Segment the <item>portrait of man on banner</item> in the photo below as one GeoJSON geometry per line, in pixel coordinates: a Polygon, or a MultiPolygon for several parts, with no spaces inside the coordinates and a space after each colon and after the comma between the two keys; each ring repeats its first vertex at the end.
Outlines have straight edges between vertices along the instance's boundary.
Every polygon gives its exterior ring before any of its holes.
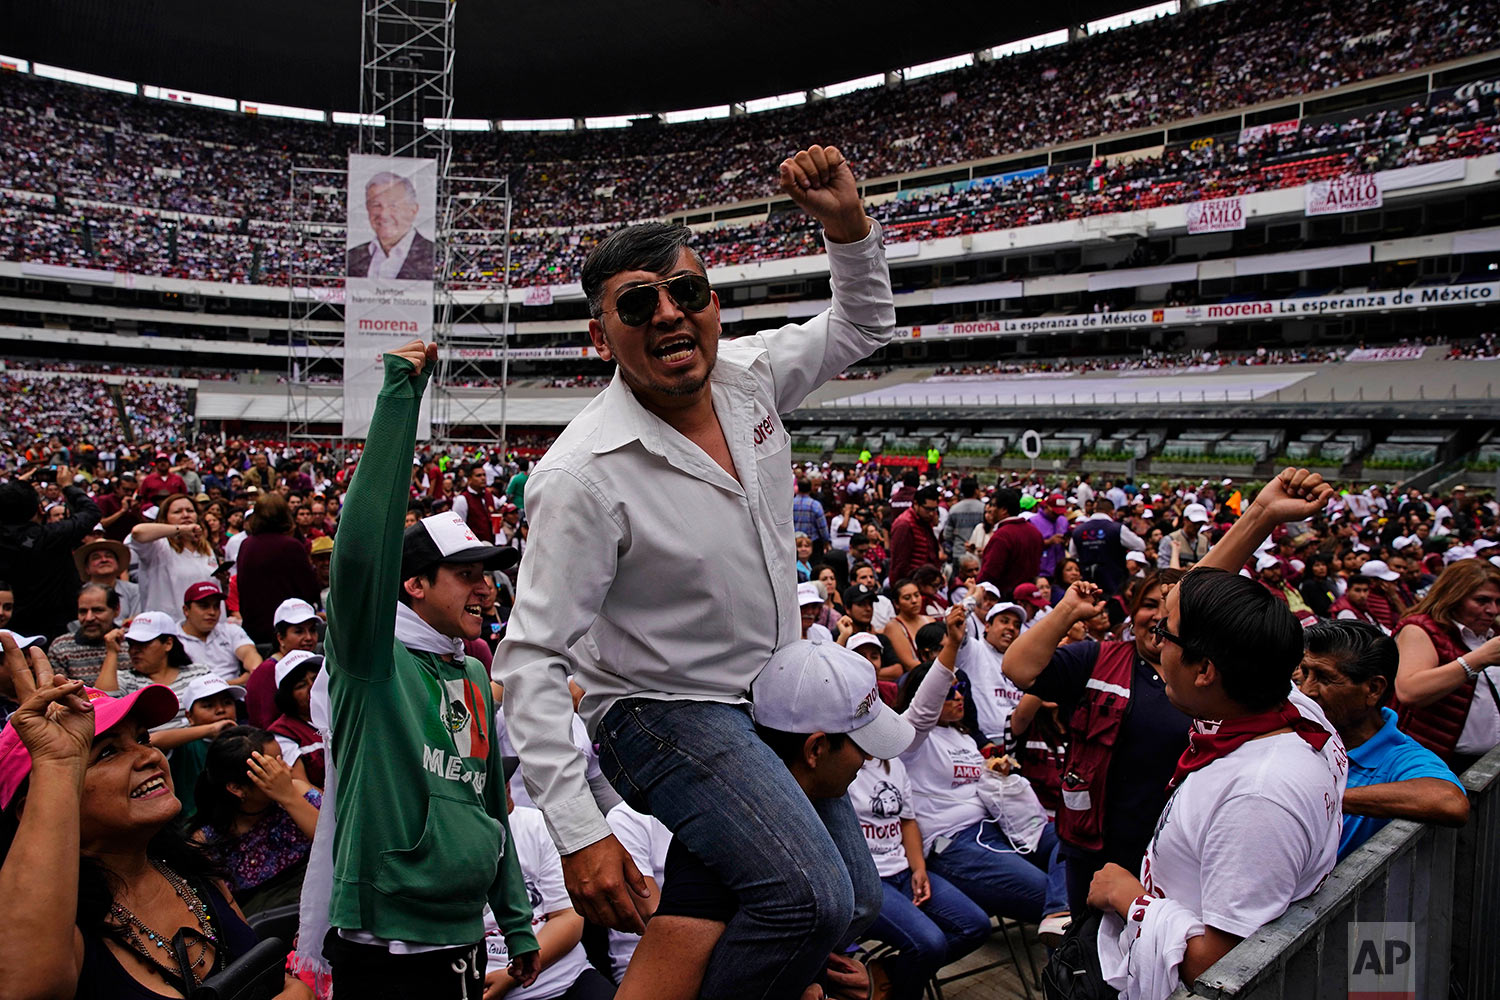
{"type": "Polygon", "coordinates": [[[347,253],[347,277],[385,280],[433,281],[435,256],[433,240],[421,231],[425,228],[430,234],[432,221],[431,198],[422,199],[412,178],[385,168],[363,179],[363,201],[350,197],[349,226],[350,242],[347,253]]]}

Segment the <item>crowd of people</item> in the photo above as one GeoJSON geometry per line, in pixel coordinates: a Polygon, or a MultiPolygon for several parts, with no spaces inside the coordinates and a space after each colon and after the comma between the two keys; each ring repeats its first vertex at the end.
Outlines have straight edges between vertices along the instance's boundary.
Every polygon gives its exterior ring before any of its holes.
{"type": "MultiPolygon", "coordinates": [[[[1496,38],[1482,8],[1439,0],[1399,8],[1389,4],[1362,7],[1352,23],[1299,0],[1279,0],[1271,10],[1232,2],[1051,48],[775,112],[708,122],[563,134],[506,132],[457,135],[455,154],[469,171],[511,178],[513,194],[512,284],[570,283],[607,224],[767,196],[773,183],[757,166],[790,134],[810,128],[847,137],[844,147],[879,173],[906,172],[1184,119],[1285,94],[1297,94],[1490,49],[1496,38]],[[1231,34],[1241,58],[1223,61],[1215,39],[1231,34]],[[1260,68],[1252,81],[1243,71],[1247,59],[1260,68]]],[[[340,168],[353,132],[340,126],[251,119],[105,94],[34,79],[8,76],[0,93],[0,135],[15,154],[0,164],[0,254],[12,259],[228,282],[277,283],[341,275],[341,248],[323,239],[302,240],[292,222],[342,223],[343,197],[326,191],[289,198],[292,166],[340,168]]],[[[1058,165],[1037,176],[930,192],[885,203],[874,210],[895,239],[927,239],[1284,187],[1327,176],[1482,154],[1497,146],[1494,102],[1476,98],[1410,105],[1266,134],[1254,140],[1175,144],[1154,156],[1058,165]]],[[[756,224],[722,226],[705,234],[704,255],[714,265],[817,253],[816,236],[798,213],[781,213],[756,224]]],[[[498,243],[492,260],[462,265],[457,280],[492,284],[501,270],[498,243]]],[[[499,227],[475,207],[472,225],[499,227]]]]}
{"type": "MultiPolygon", "coordinates": [[[[1236,601],[1271,600],[1306,629],[1297,682],[1342,739],[1350,763],[1342,832],[1332,834],[1341,859],[1394,815],[1461,824],[1468,808],[1451,772],[1500,742],[1500,717],[1473,682],[1500,659],[1500,513],[1491,494],[1348,491],[1249,540],[1235,533],[1260,503],[1231,484],[1005,476],[990,485],[934,471],[930,477],[857,465],[794,467],[793,521],[802,634],[838,644],[868,660],[884,697],[922,736],[906,753],[860,767],[849,792],[885,888],[885,902],[867,934],[900,950],[877,965],[897,996],[917,996],[931,974],[984,942],[992,915],[1036,922],[1046,944],[1062,943],[1071,916],[1108,907],[1098,872],[1135,874],[1187,733],[1187,717],[1162,697],[1166,652],[1183,631],[1167,598],[1194,564],[1240,574],[1236,601]],[[1091,678],[1120,670],[1140,703],[1102,764],[1086,754],[1091,678]],[[1014,832],[988,819],[989,773],[1024,777],[1039,839],[1017,855],[1014,832]],[[1083,818],[1068,810],[1082,781],[1107,805],[1083,818]],[[945,700],[921,700],[935,671],[945,700]],[[1075,775],[1080,759],[1104,770],[1075,775]]],[[[184,807],[185,831],[248,917],[298,900],[318,825],[327,761],[309,704],[325,645],[334,549],[358,461],[242,445],[188,456],[99,454],[83,433],[36,444],[0,491],[0,626],[34,663],[131,709],[125,726],[145,726],[184,807]],[[151,685],[166,685],[181,707],[144,706],[151,685]]],[[[456,460],[419,452],[399,505],[409,525],[445,512],[511,555],[472,584],[482,632],[465,649],[487,667],[506,635],[519,588],[514,565],[528,545],[527,463],[484,454],[456,460]]],[[[623,938],[590,951],[559,880],[536,911],[567,926],[569,976],[618,980],[629,961],[623,938]]],[[[622,804],[608,819],[658,886],[667,831],[622,804]]],[[[533,808],[512,812],[523,871],[557,862],[546,836],[521,839],[533,808]]],[[[0,703],[11,714],[27,692],[9,689],[0,703]]]]}

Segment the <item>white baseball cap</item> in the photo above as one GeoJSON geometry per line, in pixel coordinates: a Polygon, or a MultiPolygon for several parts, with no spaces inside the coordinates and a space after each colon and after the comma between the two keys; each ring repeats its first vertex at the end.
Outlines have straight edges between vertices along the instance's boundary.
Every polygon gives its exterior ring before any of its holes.
{"type": "Polygon", "coordinates": [[[450,511],[423,518],[404,531],[401,569],[402,579],[408,579],[440,563],[482,563],[486,569],[508,570],[517,564],[520,557],[519,549],[509,546],[487,545],[478,538],[461,517],[450,511]]]}
{"type": "Polygon", "coordinates": [[[1360,575],[1368,577],[1374,577],[1388,582],[1400,579],[1400,575],[1390,570],[1386,562],[1379,560],[1369,560],[1360,567],[1360,575]]]}
{"type": "Polygon", "coordinates": [[[1481,538],[1474,541],[1472,547],[1476,553],[1488,548],[1500,545],[1500,542],[1485,538],[1481,538]]]}
{"type": "Polygon", "coordinates": [[[824,603],[821,585],[815,581],[807,581],[798,584],[797,589],[798,606],[824,603]]]}
{"type": "Polygon", "coordinates": [[[835,643],[798,640],[776,651],[752,684],[752,715],[758,724],[787,733],[846,733],[863,752],[880,759],[892,759],[908,749],[916,735],[913,725],[882,702],[870,663],[863,656],[835,643]]]}
{"type": "Polygon", "coordinates": [[[198,701],[228,691],[235,700],[243,702],[247,696],[244,686],[230,685],[217,675],[198,677],[189,682],[181,702],[187,710],[198,701]]]}
{"type": "Polygon", "coordinates": [[[156,611],[146,611],[138,614],[131,620],[129,627],[123,635],[126,640],[145,642],[153,640],[165,635],[175,636],[177,632],[176,622],[167,614],[156,611]]]}
{"type": "Polygon", "coordinates": [[[1127,563],[1134,562],[1146,565],[1148,561],[1144,553],[1134,550],[1130,550],[1126,552],[1124,559],[1127,563]]]}
{"type": "Polygon", "coordinates": [[[1263,552],[1259,556],[1256,562],[1256,567],[1257,571],[1281,565],[1281,561],[1268,553],[1263,552]]]}
{"type": "Polygon", "coordinates": [[[1391,545],[1395,550],[1400,551],[1413,544],[1417,544],[1421,541],[1415,536],[1399,536],[1392,540],[1391,545]]]}
{"type": "Polygon", "coordinates": [[[986,624],[992,620],[999,614],[1007,612],[1015,612],[1023,623],[1027,620],[1027,615],[1025,609],[1021,605],[1011,602],[1001,602],[993,606],[987,613],[985,617],[986,624]]]}
{"type": "Polygon", "coordinates": [[[1199,503],[1190,503],[1185,507],[1183,515],[1186,520],[1198,523],[1208,523],[1210,520],[1206,507],[1199,503]]]}
{"type": "Polygon", "coordinates": [[[273,617],[273,625],[290,624],[297,624],[318,618],[318,614],[308,601],[296,598],[288,598],[280,603],[275,610],[273,617]]]}
{"type": "Polygon", "coordinates": [[[317,666],[321,668],[324,658],[320,655],[304,650],[294,650],[276,662],[274,671],[275,683],[278,689],[288,675],[294,670],[312,660],[317,660],[317,666]]]}
{"type": "Polygon", "coordinates": [[[45,645],[46,639],[43,635],[26,636],[7,629],[0,629],[0,634],[9,635],[16,644],[18,648],[23,650],[32,646],[40,646],[45,645]]]}
{"type": "Polygon", "coordinates": [[[872,646],[883,649],[883,645],[878,635],[868,632],[860,632],[852,635],[848,640],[845,647],[851,650],[855,650],[865,646],[872,646]]]}
{"type": "Polygon", "coordinates": [[[997,586],[989,581],[982,581],[977,584],[977,589],[983,590],[997,599],[1002,599],[1003,595],[997,586]]]}

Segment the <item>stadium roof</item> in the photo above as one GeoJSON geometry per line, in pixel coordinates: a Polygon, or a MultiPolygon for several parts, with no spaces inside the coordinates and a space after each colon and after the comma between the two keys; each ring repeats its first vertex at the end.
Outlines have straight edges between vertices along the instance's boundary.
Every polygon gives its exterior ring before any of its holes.
{"type": "MultiPolygon", "coordinates": [[[[1072,0],[1034,4],[999,3],[994,0],[948,0],[930,7],[912,2],[824,0],[567,0],[561,3],[505,3],[500,0],[463,0],[457,18],[456,117],[536,118],[647,113],[716,105],[795,92],[998,45],[1139,8],[1146,0],[1072,0]]],[[[356,0],[265,0],[252,4],[173,0],[140,3],[91,0],[2,0],[6,55],[141,83],[233,98],[329,110],[357,111],[361,4],[356,0]]]]}

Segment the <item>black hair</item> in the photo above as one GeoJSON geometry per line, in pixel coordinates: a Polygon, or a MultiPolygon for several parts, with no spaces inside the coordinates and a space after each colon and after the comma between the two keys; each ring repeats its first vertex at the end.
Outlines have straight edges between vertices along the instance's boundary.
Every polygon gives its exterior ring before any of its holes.
{"type": "Polygon", "coordinates": [[[213,826],[215,843],[233,840],[233,823],[239,811],[240,800],[227,789],[228,784],[249,785],[248,766],[252,753],[263,752],[266,744],[274,740],[272,734],[253,726],[239,725],[225,729],[210,743],[202,770],[195,786],[195,796],[198,813],[195,819],[199,826],[213,826]]]}
{"type": "MultiPolygon", "coordinates": [[[[98,590],[104,593],[106,605],[111,611],[118,613],[120,609],[120,599],[113,587],[90,582],[82,585],[78,592],[79,598],[92,590],[98,590]]],[[[4,584],[0,582],[0,590],[6,589],[4,584]]]]}
{"type": "Polygon", "coordinates": [[[914,496],[914,505],[939,500],[939,495],[938,488],[934,485],[928,485],[917,490],[914,496]]]}
{"type": "Polygon", "coordinates": [[[32,519],[40,508],[40,499],[34,487],[24,481],[12,480],[0,484],[0,523],[13,524],[20,524],[32,519]]]}
{"type": "Polygon", "coordinates": [[[14,587],[6,581],[0,579],[0,591],[14,592],[14,587]]]}
{"type": "Polygon", "coordinates": [[[918,629],[915,636],[915,643],[917,650],[938,649],[942,646],[946,633],[946,626],[941,622],[929,622],[918,629]]]}
{"type": "MultiPolygon", "coordinates": [[[[755,728],[759,737],[789,768],[796,762],[801,760],[806,741],[811,734],[793,734],[757,724],[755,728]]],[[[849,737],[843,733],[824,733],[831,749],[835,751],[842,749],[849,737]]]]}
{"type": "Polygon", "coordinates": [[[281,714],[296,718],[299,710],[292,691],[306,675],[316,673],[323,665],[323,656],[313,656],[303,661],[290,671],[277,687],[274,697],[274,703],[281,714]]]}
{"type": "Polygon", "coordinates": [[[1115,508],[1114,503],[1106,497],[1100,496],[1096,496],[1094,500],[1096,512],[1111,513],[1115,508]]]}
{"type": "Polygon", "coordinates": [[[616,230],[599,243],[589,254],[583,266],[581,280],[592,317],[597,320],[604,315],[603,288],[608,279],[624,270],[643,270],[655,273],[666,273],[674,268],[682,250],[687,249],[702,272],[706,274],[706,268],[700,255],[689,244],[693,234],[686,226],[655,222],[627,226],[616,230]]]}
{"type": "Polygon", "coordinates": [[[1380,704],[1386,703],[1393,695],[1400,654],[1395,641],[1374,624],[1355,620],[1319,621],[1304,630],[1306,651],[1310,654],[1329,657],[1352,683],[1360,685],[1377,676],[1384,677],[1386,682],[1380,704]]]}
{"type": "Polygon", "coordinates": [[[1184,658],[1189,663],[1211,660],[1221,676],[1225,695],[1250,711],[1268,711],[1287,697],[1293,671],[1299,665],[1303,651],[1303,628],[1284,603],[1258,582],[1219,569],[1201,568],[1184,575],[1176,587],[1180,597],[1180,622],[1178,626],[1184,658]]]}
{"type": "Polygon", "coordinates": [[[996,490],[991,499],[991,503],[1005,510],[1009,515],[1014,516],[1020,512],[1020,496],[1017,490],[1007,487],[1003,487],[996,490]]]}

